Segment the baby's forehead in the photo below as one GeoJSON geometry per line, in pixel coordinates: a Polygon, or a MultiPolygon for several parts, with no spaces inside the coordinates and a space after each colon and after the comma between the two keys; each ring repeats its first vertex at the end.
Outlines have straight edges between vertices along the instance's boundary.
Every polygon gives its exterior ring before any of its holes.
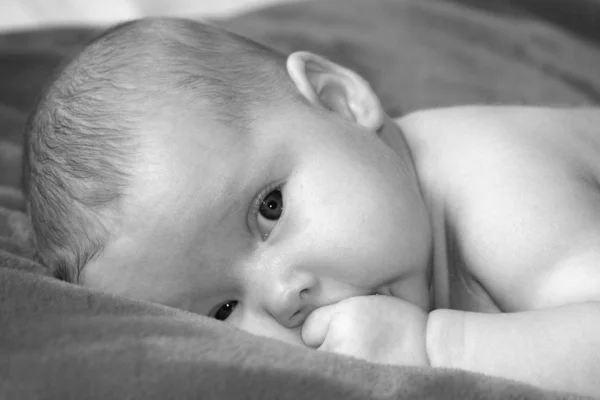
{"type": "Polygon", "coordinates": [[[180,115],[174,118],[170,116],[157,116],[151,121],[144,121],[140,128],[140,151],[137,158],[138,164],[137,176],[143,179],[158,181],[188,182],[190,185],[198,180],[206,182],[214,180],[230,181],[239,176],[251,171],[250,166],[257,156],[256,147],[253,143],[252,134],[240,132],[230,128],[209,117],[199,116],[190,119],[180,115]]]}
{"type": "MultiPolygon", "coordinates": [[[[298,118],[277,115],[270,111],[257,112],[255,117],[242,124],[232,124],[227,121],[212,115],[201,107],[177,105],[177,108],[165,109],[142,127],[142,135],[147,135],[142,158],[145,165],[165,164],[177,179],[232,182],[239,193],[248,185],[259,184],[291,166],[299,156],[311,149],[301,144],[307,140],[303,124],[307,118],[300,118],[300,121],[291,121],[298,118]]],[[[163,176],[159,179],[167,179],[162,170],[155,167],[163,176]]],[[[147,173],[145,169],[140,174],[147,173]]]]}

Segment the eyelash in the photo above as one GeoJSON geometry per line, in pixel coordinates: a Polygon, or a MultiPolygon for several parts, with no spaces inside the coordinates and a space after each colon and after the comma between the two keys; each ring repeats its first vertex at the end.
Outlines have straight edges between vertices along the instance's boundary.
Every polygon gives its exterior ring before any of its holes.
{"type": "Polygon", "coordinates": [[[270,184],[263,189],[256,197],[251,206],[248,216],[250,224],[253,230],[258,231],[257,223],[257,219],[260,206],[268,194],[276,190],[280,190],[282,194],[284,193],[283,184],[278,182],[276,183],[270,184]]]}
{"type": "Polygon", "coordinates": [[[235,300],[229,300],[223,303],[222,303],[216,307],[209,314],[210,317],[216,319],[220,321],[226,321],[229,317],[222,319],[217,318],[219,311],[224,307],[229,304],[231,304],[235,303],[232,310],[231,309],[231,313],[235,312],[235,309],[239,306],[239,302],[235,300]]]}

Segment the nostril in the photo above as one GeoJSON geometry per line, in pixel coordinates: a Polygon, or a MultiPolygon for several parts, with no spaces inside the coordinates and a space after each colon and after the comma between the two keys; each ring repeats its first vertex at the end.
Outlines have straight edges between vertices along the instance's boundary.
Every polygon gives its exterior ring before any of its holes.
{"type": "Polygon", "coordinates": [[[300,299],[302,299],[302,300],[306,297],[308,296],[309,292],[309,290],[305,288],[306,289],[302,289],[299,294],[300,299]]]}

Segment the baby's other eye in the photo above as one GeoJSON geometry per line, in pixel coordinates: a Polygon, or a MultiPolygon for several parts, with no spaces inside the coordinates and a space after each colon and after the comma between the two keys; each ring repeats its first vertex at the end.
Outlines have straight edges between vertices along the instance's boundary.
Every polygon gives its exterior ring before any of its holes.
{"type": "Polygon", "coordinates": [[[282,194],[279,188],[268,193],[264,198],[259,206],[257,219],[259,232],[265,238],[267,237],[275,225],[277,221],[281,216],[283,211],[283,203],[282,194]]]}
{"type": "Polygon", "coordinates": [[[214,315],[214,318],[221,321],[225,321],[231,314],[234,310],[238,303],[237,301],[229,301],[218,308],[214,315]]]}

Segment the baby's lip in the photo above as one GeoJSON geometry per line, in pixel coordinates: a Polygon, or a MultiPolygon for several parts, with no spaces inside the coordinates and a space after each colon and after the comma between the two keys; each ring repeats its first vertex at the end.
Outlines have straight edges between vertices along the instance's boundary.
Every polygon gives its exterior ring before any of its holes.
{"type": "Polygon", "coordinates": [[[385,295],[392,296],[392,294],[388,286],[383,286],[379,288],[372,294],[375,295],[385,295]]]}
{"type": "Polygon", "coordinates": [[[288,328],[293,329],[303,325],[308,315],[318,307],[314,305],[306,305],[296,312],[290,319],[288,324],[288,328]]]}

